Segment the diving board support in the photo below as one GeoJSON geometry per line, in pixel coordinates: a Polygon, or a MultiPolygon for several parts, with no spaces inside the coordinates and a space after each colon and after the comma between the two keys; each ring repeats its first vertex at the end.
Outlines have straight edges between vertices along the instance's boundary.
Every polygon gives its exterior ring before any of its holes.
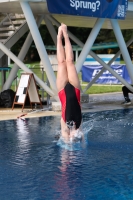
{"type": "MultiPolygon", "coordinates": [[[[89,54],[96,60],[112,74],[119,80],[120,80],[120,82],[124,84],[126,86],[132,91],[133,91],[133,87],[129,84],[120,76],[112,69],[103,61],[102,60],[102,59],[97,56],[94,52],[90,50],[89,54]]],[[[82,42],[71,33],[68,31],[68,34],[71,39],[81,47],[85,46],[84,45],[82,42]]],[[[81,70],[80,67],[79,69],[81,70]]]]}
{"type": "MultiPolygon", "coordinates": [[[[30,46],[31,46],[32,41],[33,41],[31,33],[29,31],[29,33],[19,53],[18,58],[19,59],[22,61],[23,61],[28,51],[30,46]]],[[[7,80],[3,86],[2,91],[6,90],[10,88],[13,81],[17,75],[18,69],[19,71],[19,66],[15,63],[13,66],[13,68],[11,70],[7,80]]],[[[37,19],[37,24],[39,27],[43,19],[43,16],[39,16],[37,19]]]]}
{"type": "MultiPolygon", "coordinates": [[[[118,79],[122,83],[126,86],[132,91],[133,91],[133,87],[129,84],[120,76],[113,70],[103,61],[91,50],[90,50],[89,54],[96,60],[106,69],[118,79]]],[[[74,35],[68,30],[68,34],[71,39],[82,48],[84,47],[84,43],[83,43],[74,35]]],[[[59,27],[60,25],[60,24],[56,19],[51,16],[48,16],[48,17],[55,25],[59,27]]],[[[77,71],[79,74],[80,69],[81,71],[82,66],[80,66],[77,71]]]]}
{"type": "Polygon", "coordinates": [[[112,28],[113,28],[116,38],[122,54],[125,62],[126,64],[127,69],[129,73],[129,75],[131,79],[131,80],[133,84],[133,65],[130,58],[129,53],[128,51],[123,37],[121,31],[117,20],[110,19],[112,20],[110,20],[111,22],[112,28]]]}
{"type": "Polygon", "coordinates": [[[46,15],[44,15],[44,20],[48,29],[49,32],[54,42],[55,46],[57,45],[57,33],[53,25],[49,19],[48,19],[46,15]]]}
{"type": "Polygon", "coordinates": [[[20,4],[26,19],[28,25],[34,41],[39,54],[44,67],[45,67],[46,73],[48,78],[53,91],[56,96],[57,94],[56,80],[54,72],[50,63],[50,61],[47,54],[45,47],[37,26],[32,12],[30,6],[28,2],[26,2],[20,1],[20,4]]]}
{"type": "Polygon", "coordinates": [[[133,88],[129,83],[124,80],[126,79],[124,79],[119,75],[111,68],[109,67],[111,66],[109,66],[103,61],[93,52],[91,50],[91,54],[89,55],[91,55],[104,67],[114,76],[122,83],[126,86],[133,92],[133,88]]]}
{"type": "MultiPolygon", "coordinates": [[[[102,58],[100,58],[92,51],[91,50],[89,54],[96,60],[104,67],[112,74],[117,78],[119,78],[117,79],[121,81],[119,82],[121,82],[129,88],[130,88],[131,91],[133,91],[133,89],[131,85],[130,85],[120,76],[113,70],[103,61],[100,59],[102,58]]],[[[81,47],[85,46],[84,45],[82,42],[71,33],[68,31],[68,34],[71,39],[81,47]]]]}
{"type": "Polygon", "coordinates": [[[80,71],[84,62],[86,58],[89,53],[89,51],[90,51],[97,36],[101,28],[104,21],[103,17],[102,19],[97,19],[97,20],[89,36],[88,37],[88,38],[85,44],[84,45],[84,46],[80,54],[76,63],[76,66],[77,72],[81,72],[80,71]]]}
{"type": "MultiPolygon", "coordinates": [[[[91,82],[89,82],[85,89],[83,90],[83,94],[84,93],[91,87],[94,82],[95,84],[95,82],[103,73],[106,69],[103,67],[103,69],[93,78],[91,82]]],[[[120,49],[115,55],[108,63],[109,67],[121,53],[120,49]]],[[[127,48],[133,41],[133,35],[128,42],[126,44],[127,48]]]]}
{"type": "Polygon", "coordinates": [[[40,86],[42,86],[42,89],[43,87],[45,91],[57,101],[59,101],[59,99],[47,85],[35,74],[34,75],[33,71],[26,67],[26,65],[21,61],[10,51],[9,50],[9,49],[0,42],[0,49],[14,61],[18,66],[26,72],[29,73],[33,73],[35,78],[35,79],[40,86]]]}
{"type": "MultiPolygon", "coordinates": [[[[102,59],[97,56],[94,52],[90,50],[89,54],[96,60],[112,74],[119,80],[120,80],[120,82],[124,84],[126,86],[132,91],[133,91],[133,87],[129,84],[120,76],[112,69],[103,61],[102,60],[102,59]]],[[[81,47],[85,46],[84,45],[82,42],[71,33],[68,31],[68,34],[71,39],[81,47]]]]}

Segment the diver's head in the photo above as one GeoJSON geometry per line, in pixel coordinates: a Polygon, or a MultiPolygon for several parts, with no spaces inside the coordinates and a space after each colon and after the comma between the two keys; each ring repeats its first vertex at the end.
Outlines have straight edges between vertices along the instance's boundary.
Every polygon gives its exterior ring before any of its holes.
{"type": "Polygon", "coordinates": [[[75,122],[73,121],[67,121],[66,124],[69,130],[72,131],[70,130],[75,130],[76,128],[75,122]]]}

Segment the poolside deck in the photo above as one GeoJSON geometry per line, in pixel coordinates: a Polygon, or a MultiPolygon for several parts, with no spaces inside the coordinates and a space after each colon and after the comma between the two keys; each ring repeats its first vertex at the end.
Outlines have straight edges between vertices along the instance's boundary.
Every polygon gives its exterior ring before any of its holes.
{"type": "MultiPolygon", "coordinates": [[[[122,92],[117,93],[100,94],[90,95],[89,98],[89,103],[84,103],[80,106],[82,106],[82,112],[94,112],[106,110],[120,109],[127,108],[133,108],[133,103],[129,106],[122,106],[121,103],[124,100],[122,92]]],[[[26,113],[28,114],[24,117],[27,118],[39,117],[48,116],[60,116],[61,114],[61,112],[56,112],[48,110],[46,106],[45,105],[44,110],[36,109],[32,110],[29,108],[24,109],[23,111],[23,113],[21,108],[14,108],[13,110],[10,108],[0,108],[0,121],[3,120],[17,119],[17,116],[24,113],[26,113]]],[[[133,94],[130,94],[131,101],[133,98],[133,94]]]]}

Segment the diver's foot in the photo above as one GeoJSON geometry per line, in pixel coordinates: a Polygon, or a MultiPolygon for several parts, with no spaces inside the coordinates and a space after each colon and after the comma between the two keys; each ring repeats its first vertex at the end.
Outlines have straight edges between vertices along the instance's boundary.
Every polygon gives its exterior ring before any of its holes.
{"type": "Polygon", "coordinates": [[[63,34],[62,27],[61,25],[58,29],[58,38],[62,39],[63,38],[63,34]]]}
{"type": "Polygon", "coordinates": [[[67,26],[66,25],[62,23],[61,25],[63,33],[64,38],[65,37],[68,36],[67,30],[67,26]]]}

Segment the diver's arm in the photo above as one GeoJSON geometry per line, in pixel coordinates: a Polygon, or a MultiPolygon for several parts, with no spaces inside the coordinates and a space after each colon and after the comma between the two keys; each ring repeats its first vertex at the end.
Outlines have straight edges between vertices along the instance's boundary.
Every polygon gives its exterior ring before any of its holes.
{"type": "Polygon", "coordinates": [[[66,142],[69,142],[70,140],[70,133],[68,128],[66,124],[62,118],[61,119],[60,123],[61,121],[61,134],[63,138],[63,140],[64,138],[66,142]]]}

